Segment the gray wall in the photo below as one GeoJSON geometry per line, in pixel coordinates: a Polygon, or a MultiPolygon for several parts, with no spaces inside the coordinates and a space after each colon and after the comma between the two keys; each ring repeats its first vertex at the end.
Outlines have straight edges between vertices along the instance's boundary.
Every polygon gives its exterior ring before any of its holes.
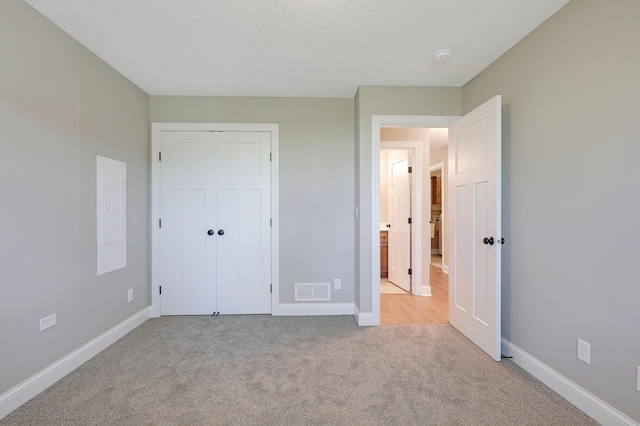
{"type": "Polygon", "coordinates": [[[190,97],[152,96],[150,106],[151,122],[273,123],[279,123],[280,235],[280,303],[294,303],[294,283],[332,282],[334,278],[342,278],[342,290],[332,290],[332,302],[354,303],[353,210],[354,153],[353,148],[353,112],[354,104],[352,99],[308,98],[190,97]]]}
{"type": "Polygon", "coordinates": [[[1,0],[0,5],[0,190],[1,198],[0,227],[0,394],[6,391],[149,305],[148,250],[148,96],[87,50],[20,0],[1,0]],[[128,263],[127,268],[96,276],[96,154],[127,162],[128,184],[127,189],[128,263]],[[39,319],[57,313],[57,326],[39,332],[39,319]],[[134,302],[127,303],[128,288],[134,288],[134,302]]]}
{"type": "Polygon", "coordinates": [[[407,87],[361,86],[356,97],[357,118],[356,150],[356,204],[359,208],[359,219],[356,223],[355,235],[357,271],[356,278],[356,303],[360,312],[372,312],[372,297],[373,279],[380,279],[372,276],[373,241],[372,228],[373,213],[372,198],[373,187],[372,182],[372,115],[416,115],[451,116],[462,115],[462,89],[447,87],[407,87]]]}
{"type": "Polygon", "coordinates": [[[640,3],[636,0],[574,0],[466,85],[463,91],[465,113],[498,93],[503,96],[503,231],[507,241],[503,249],[503,333],[504,337],[635,420],[640,422],[640,392],[635,390],[636,368],[640,363],[640,198],[640,147],[637,122],[640,110],[640,3]],[[590,367],[576,359],[576,338],[591,342],[592,360],[590,367]]]}

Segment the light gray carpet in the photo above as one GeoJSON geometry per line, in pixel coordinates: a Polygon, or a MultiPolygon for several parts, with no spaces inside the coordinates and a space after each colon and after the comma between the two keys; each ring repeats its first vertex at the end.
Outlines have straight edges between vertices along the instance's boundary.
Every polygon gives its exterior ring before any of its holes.
{"type": "Polygon", "coordinates": [[[220,316],[216,317],[164,317],[148,321],[84,365],[1,421],[0,425],[588,425],[596,423],[508,360],[497,364],[449,325],[400,325],[365,328],[357,326],[351,317],[308,317],[220,316]]]}

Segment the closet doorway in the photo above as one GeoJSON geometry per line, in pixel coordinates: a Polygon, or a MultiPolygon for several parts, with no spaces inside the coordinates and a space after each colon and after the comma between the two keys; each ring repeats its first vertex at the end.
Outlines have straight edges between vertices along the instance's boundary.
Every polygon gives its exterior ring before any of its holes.
{"type": "Polygon", "coordinates": [[[278,287],[272,289],[271,283],[278,283],[278,215],[277,204],[278,126],[273,124],[221,124],[153,123],[152,131],[152,315],[271,314],[278,295],[278,287]]]}

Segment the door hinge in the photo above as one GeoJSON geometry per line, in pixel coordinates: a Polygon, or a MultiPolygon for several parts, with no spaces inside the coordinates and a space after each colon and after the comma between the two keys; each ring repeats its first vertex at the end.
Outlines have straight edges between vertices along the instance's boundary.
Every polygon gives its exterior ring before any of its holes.
{"type": "Polygon", "coordinates": [[[412,275],[412,270],[410,267],[408,270],[408,275],[412,275]]]}
{"type": "Polygon", "coordinates": [[[159,220],[159,228],[163,227],[162,226],[162,223],[160,218],[159,220]]]}
{"type": "Polygon", "coordinates": [[[270,153],[270,161],[272,161],[272,153],[270,153]]]}
{"type": "Polygon", "coordinates": [[[159,161],[161,161],[161,152],[157,153],[159,154],[159,161]]]}
{"type": "Polygon", "coordinates": [[[408,218],[408,224],[412,224],[412,218],[408,218]]]}
{"type": "Polygon", "coordinates": [[[159,286],[159,293],[161,296],[162,292],[162,288],[163,287],[159,286]]]}
{"type": "Polygon", "coordinates": [[[272,292],[273,287],[271,283],[270,285],[270,293],[272,293],[272,292]]]}
{"type": "Polygon", "coordinates": [[[410,165],[408,168],[408,173],[412,173],[412,168],[410,165]]]}
{"type": "Polygon", "coordinates": [[[270,227],[272,227],[272,219],[270,219],[270,227]]]}

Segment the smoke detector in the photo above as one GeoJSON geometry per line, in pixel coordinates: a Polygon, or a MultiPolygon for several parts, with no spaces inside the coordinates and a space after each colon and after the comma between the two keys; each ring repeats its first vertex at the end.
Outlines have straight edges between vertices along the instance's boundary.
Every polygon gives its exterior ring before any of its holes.
{"type": "Polygon", "coordinates": [[[435,63],[436,62],[441,63],[445,62],[451,57],[452,53],[450,49],[444,49],[437,51],[434,56],[435,63]]]}

